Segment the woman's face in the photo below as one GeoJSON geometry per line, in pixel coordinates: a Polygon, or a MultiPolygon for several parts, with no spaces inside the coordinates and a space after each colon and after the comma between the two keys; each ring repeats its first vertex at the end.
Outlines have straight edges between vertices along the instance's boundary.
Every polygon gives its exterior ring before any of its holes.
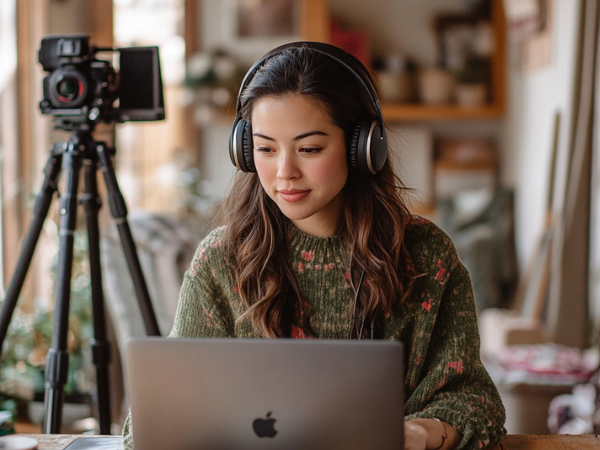
{"type": "Polygon", "coordinates": [[[253,107],[251,120],[252,124],[254,161],[259,179],[268,196],[276,203],[284,215],[289,218],[300,230],[315,236],[331,236],[337,233],[342,213],[343,203],[342,191],[348,176],[344,135],[342,129],[335,125],[327,112],[320,103],[305,96],[293,94],[288,94],[280,97],[270,96],[262,97],[256,101],[253,107]]]}

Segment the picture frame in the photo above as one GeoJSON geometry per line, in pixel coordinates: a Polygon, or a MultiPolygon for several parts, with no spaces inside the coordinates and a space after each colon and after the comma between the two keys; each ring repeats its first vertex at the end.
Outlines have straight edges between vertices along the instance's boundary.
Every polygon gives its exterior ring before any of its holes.
{"type": "Polygon", "coordinates": [[[283,44],[301,39],[301,30],[300,19],[303,0],[203,0],[199,13],[199,17],[201,33],[200,40],[204,51],[223,50],[249,65],[273,48],[283,44]]]}
{"type": "Polygon", "coordinates": [[[492,89],[492,60],[494,45],[494,37],[491,20],[476,14],[443,14],[436,17],[435,24],[438,52],[438,66],[452,73],[455,79],[456,85],[454,94],[456,103],[460,106],[480,106],[490,101],[490,93],[492,89]]]}
{"type": "Polygon", "coordinates": [[[438,59],[437,63],[441,67],[455,71],[461,68],[467,53],[472,52],[473,43],[477,36],[477,28],[479,20],[471,15],[465,14],[444,14],[436,17],[434,26],[436,33],[438,59]]]}
{"type": "Polygon", "coordinates": [[[298,26],[298,1],[294,0],[237,0],[236,17],[237,26],[235,31],[238,39],[250,38],[283,37],[293,36],[297,34],[298,26]]]}

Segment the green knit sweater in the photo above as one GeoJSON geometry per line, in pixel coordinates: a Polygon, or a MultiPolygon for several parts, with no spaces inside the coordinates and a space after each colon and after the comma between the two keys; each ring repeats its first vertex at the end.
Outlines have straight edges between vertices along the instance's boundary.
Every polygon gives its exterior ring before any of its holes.
{"type": "MultiPolygon", "coordinates": [[[[480,360],[477,322],[470,278],[448,236],[439,228],[427,220],[415,217],[406,230],[405,241],[417,274],[427,274],[418,278],[410,297],[383,321],[383,338],[402,341],[408,354],[405,381],[406,402],[405,407],[406,419],[435,417],[452,425],[463,436],[459,448],[480,449],[497,445],[504,433],[505,412],[497,390],[480,360]]],[[[245,310],[219,244],[224,228],[217,228],[202,241],[184,278],[176,318],[170,337],[256,337],[250,323],[244,323],[236,328],[235,319],[245,310]]],[[[349,312],[354,292],[347,281],[348,265],[347,251],[341,237],[314,237],[294,228],[289,241],[289,260],[304,296],[310,305],[310,324],[317,337],[325,339],[343,339],[348,336],[350,324],[349,312]]],[[[132,448],[131,421],[129,416],[123,430],[125,450],[132,448]]],[[[293,337],[305,337],[301,329],[293,328],[293,337]]]]}

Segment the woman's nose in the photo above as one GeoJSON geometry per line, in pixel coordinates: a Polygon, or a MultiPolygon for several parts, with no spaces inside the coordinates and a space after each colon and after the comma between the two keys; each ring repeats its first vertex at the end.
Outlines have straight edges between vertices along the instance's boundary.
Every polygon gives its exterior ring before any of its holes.
{"type": "Polygon", "coordinates": [[[286,180],[299,178],[300,174],[300,171],[296,163],[295,159],[293,155],[289,155],[282,152],[278,162],[278,170],[277,175],[279,179],[286,180]]]}

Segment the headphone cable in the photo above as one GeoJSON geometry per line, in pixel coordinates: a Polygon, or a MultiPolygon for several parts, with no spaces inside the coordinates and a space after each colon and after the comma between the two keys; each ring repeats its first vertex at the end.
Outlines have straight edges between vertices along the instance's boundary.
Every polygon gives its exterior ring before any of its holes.
{"type": "MultiPolygon", "coordinates": [[[[360,292],[363,282],[365,272],[364,269],[361,269],[361,274],[357,290],[355,291],[355,295],[353,309],[351,324],[349,335],[350,340],[352,337],[352,333],[355,327],[356,321],[356,313],[358,300],[360,292]]],[[[362,331],[364,324],[364,314],[363,317],[360,334],[358,337],[359,341],[361,339],[362,331]]]]}

